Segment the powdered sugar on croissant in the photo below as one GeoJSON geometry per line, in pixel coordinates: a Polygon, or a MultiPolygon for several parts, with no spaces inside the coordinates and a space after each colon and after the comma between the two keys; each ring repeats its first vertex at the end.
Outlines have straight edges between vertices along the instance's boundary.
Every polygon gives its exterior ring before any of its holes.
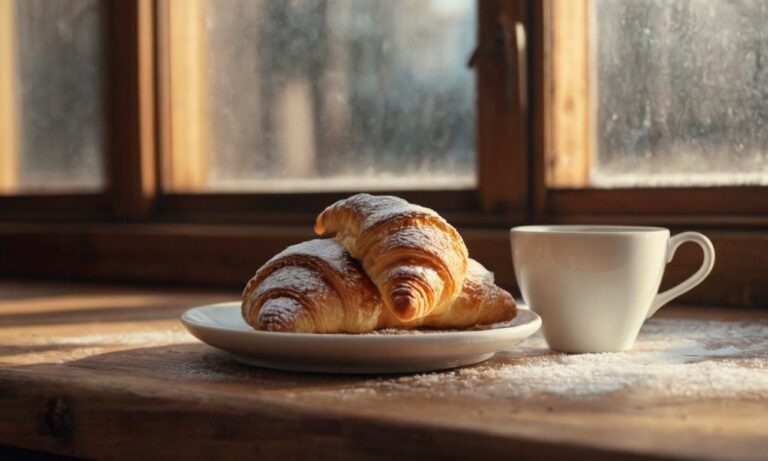
{"type": "Polygon", "coordinates": [[[378,291],[353,258],[333,239],[310,241],[291,246],[274,257],[258,270],[243,292],[242,315],[246,322],[254,328],[260,330],[294,332],[336,333],[361,333],[388,326],[390,316],[385,312],[378,291]]]}
{"type": "Polygon", "coordinates": [[[351,255],[362,263],[363,268],[378,288],[385,306],[402,322],[440,313],[457,298],[461,290],[467,270],[468,258],[466,246],[458,232],[433,210],[412,204],[397,197],[359,194],[330,205],[318,217],[315,224],[316,234],[324,236],[334,236],[351,255]]]}

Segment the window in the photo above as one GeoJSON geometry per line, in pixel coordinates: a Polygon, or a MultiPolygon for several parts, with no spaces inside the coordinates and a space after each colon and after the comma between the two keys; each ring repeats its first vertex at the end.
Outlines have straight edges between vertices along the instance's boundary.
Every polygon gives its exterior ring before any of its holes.
{"type": "Polygon", "coordinates": [[[607,188],[624,187],[766,185],[768,181],[768,73],[766,69],[768,4],[761,1],[691,0],[581,0],[553,2],[555,64],[554,77],[554,147],[549,160],[548,183],[555,187],[588,187],[607,188]]]}
{"type": "MultiPolygon", "coordinates": [[[[319,209],[355,190],[394,193],[437,210],[460,228],[474,256],[494,271],[501,284],[514,285],[506,230],[513,225],[532,222],[631,223],[707,230],[718,251],[718,264],[710,279],[687,298],[696,302],[753,305],[768,302],[764,268],[768,267],[768,142],[765,62],[768,7],[758,0],[237,0],[0,0],[0,272],[144,280],[240,284],[258,264],[289,244],[310,237],[312,221],[319,209]]],[[[699,256],[683,247],[668,271],[672,282],[688,275],[699,256]]]]}
{"type": "Polygon", "coordinates": [[[104,187],[106,115],[105,101],[106,91],[104,34],[107,8],[99,0],[3,0],[0,6],[0,126],[0,193],[25,193],[98,191],[104,187]]]}
{"type": "Polygon", "coordinates": [[[465,65],[476,43],[475,0],[322,0],[254,2],[248,0],[186,1],[184,9],[171,1],[162,16],[168,42],[161,60],[167,63],[171,130],[168,186],[174,191],[291,191],[434,189],[467,189],[476,187],[475,156],[475,95],[474,72],[465,65]]]}

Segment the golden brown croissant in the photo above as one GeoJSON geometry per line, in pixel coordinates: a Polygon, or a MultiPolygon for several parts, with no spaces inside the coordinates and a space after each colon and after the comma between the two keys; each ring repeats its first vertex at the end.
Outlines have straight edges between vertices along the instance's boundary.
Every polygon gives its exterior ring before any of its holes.
{"type": "Polygon", "coordinates": [[[242,314],[247,323],[257,330],[292,332],[339,333],[361,333],[384,328],[463,328],[477,324],[493,323],[510,319],[515,316],[516,308],[511,295],[494,284],[492,274],[474,260],[470,260],[468,272],[460,296],[441,313],[407,322],[400,321],[384,307],[376,289],[357,262],[335,240],[314,240],[289,247],[266,263],[248,283],[243,294],[242,314]]]}
{"type": "Polygon", "coordinates": [[[317,218],[314,231],[321,236],[335,236],[346,250],[362,263],[363,268],[378,288],[384,303],[399,320],[408,321],[442,312],[460,293],[467,269],[468,256],[466,246],[457,231],[433,210],[408,203],[404,200],[393,196],[373,196],[366,194],[358,194],[327,207],[317,218]]]}
{"type": "Polygon", "coordinates": [[[391,315],[386,315],[377,290],[354,259],[334,240],[327,239],[304,242],[287,248],[263,265],[248,283],[243,293],[242,314],[247,323],[257,330],[295,332],[335,333],[339,332],[352,333],[367,332],[381,327],[391,315]]]}
{"type": "Polygon", "coordinates": [[[514,318],[517,310],[514,300],[510,293],[494,284],[494,275],[478,262],[470,258],[466,277],[459,297],[442,312],[415,321],[408,327],[453,328],[463,328],[474,325],[496,323],[514,318]]]}

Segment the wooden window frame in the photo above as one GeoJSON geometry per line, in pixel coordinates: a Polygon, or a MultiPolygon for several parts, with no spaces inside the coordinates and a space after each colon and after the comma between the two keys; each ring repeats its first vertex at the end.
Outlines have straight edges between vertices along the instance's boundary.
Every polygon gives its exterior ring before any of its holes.
{"type": "MultiPolygon", "coordinates": [[[[272,224],[306,224],[312,220],[318,209],[349,194],[344,192],[300,193],[173,193],[161,189],[161,172],[172,170],[173,155],[185,155],[184,151],[174,153],[173,145],[188,146],[173,124],[173,114],[186,108],[174,108],[171,103],[173,77],[158,55],[169,50],[168,24],[170,0],[133,0],[124,2],[108,2],[107,41],[108,106],[106,188],[103,193],[0,196],[0,220],[57,220],[80,221],[84,219],[128,221],[230,222],[272,224]]],[[[434,208],[461,224],[482,226],[507,225],[525,222],[529,214],[529,177],[527,116],[519,101],[511,103],[497,96],[504,92],[506,81],[503,44],[499,37],[502,18],[526,23],[526,2],[515,0],[489,0],[478,2],[478,50],[474,64],[477,72],[477,188],[466,190],[384,190],[375,192],[396,194],[434,208]]]]}
{"type": "MultiPolygon", "coordinates": [[[[533,220],[542,222],[565,223],[616,223],[653,224],[671,226],[688,226],[760,228],[768,224],[768,187],[762,186],[628,188],[596,189],[577,187],[584,184],[589,160],[589,135],[582,134],[590,129],[578,120],[589,119],[587,104],[579,104],[579,100],[588,101],[590,88],[584,88],[583,81],[589,81],[588,73],[572,69],[585,69],[588,65],[589,56],[575,55],[566,42],[563,50],[555,50],[554,30],[551,25],[561,20],[557,8],[575,11],[559,11],[560,15],[570,14],[569,23],[579,14],[579,8],[587,8],[584,0],[569,0],[564,6],[556,0],[535,2],[534,23],[535,43],[539,44],[532,59],[535,75],[534,80],[542,86],[533,90],[532,97],[535,101],[532,121],[534,125],[533,134],[533,220]],[[574,161],[580,166],[575,177],[568,177],[567,173],[547,166],[556,163],[553,158],[561,147],[562,140],[555,137],[555,132],[563,128],[571,138],[579,138],[585,141],[566,140],[571,143],[568,148],[580,150],[574,161]],[[549,65],[550,62],[571,68],[581,79],[567,80],[565,88],[556,88],[554,82],[558,72],[568,72],[549,65]],[[580,113],[570,119],[561,115],[565,105],[580,113]],[[557,52],[570,53],[565,59],[556,59],[557,52]],[[554,181],[566,187],[548,187],[554,181]]],[[[582,46],[586,45],[586,33],[572,27],[576,35],[575,40],[582,46]]],[[[586,23],[586,13],[582,12],[583,19],[586,23]]]]}
{"type": "MultiPolygon", "coordinates": [[[[477,188],[464,190],[376,190],[371,192],[382,194],[394,194],[435,209],[460,224],[490,226],[497,224],[507,225],[526,221],[528,214],[528,159],[527,116],[517,101],[510,103],[499,97],[506,85],[502,43],[499,39],[500,18],[504,17],[523,22],[526,11],[525,2],[514,0],[485,0],[478,2],[478,50],[473,61],[477,76],[477,188]]],[[[347,196],[349,192],[290,193],[185,193],[166,188],[158,194],[158,214],[162,219],[185,222],[235,222],[281,224],[310,224],[319,210],[328,204],[347,196]]],[[[200,179],[199,165],[206,162],[196,147],[198,130],[185,128],[198,126],[197,107],[180,106],[174,95],[188,83],[176,78],[170,68],[175,67],[191,71],[200,65],[182,52],[179,57],[171,57],[172,64],[159,62],[159,95],[161,119],[159,138],[165,152],[161,161],[164,173],[163,183],[183,187],[200,179]],[[189,170],[174,168],[174,158],[179,155],[193,157],[189,170]],[[175,123],[174,118],[183,118],[183,123],[175,123]]],[[[178,19],[170,11],[170,0],[158,0],[158,42],[164,54],[172,56],[173,40],[196,43],[201,40],[194,29],[199,20],[194,14],[178,19]]],[[[205,0],[195,0],[196,9],[205,0]]]]}
{"type": "MultiPolygon", "coordinates": [[[[152,0],[134,0],[122,2],[105,2],[106,16],[103,33],[106,42],[105,53],[107,89],[106,99],[105,188],[100,192],[30,193],[0,196],[0,220],[65,221],[93,221],[137,219],[146,217],[155,198],[156,189],[154,123],[154,4],[152,0]]],[[[12,0],[0,0],[7,17],[12,5],[12,0]]],[[[3,131],[13,132],[9,122],[0,117],[3,131]]],[[[11,146],[16,146],[16,142],[10,141],[11,146]]]]}
{"type": "MultiPolygon", "coordinates": [[[[0,81],[0,193],[14,192],[17,181],[15,171],[18,166],[18,100],[14,81],[16,73],[15,48],[15,12],[13,0],[0,0],[0,66],[3,70],[0,81]]],[[[103,217],[107,208],[107,201],[104,194],[92,193],[74,193],[52,195],[40,194],[15,194],[0,197],[0,217],[7,219],[23,219],[28,220],[61,219],[78,220],[95,217],[103,217]]]]}
{"type": "MultiPolygon", "coordinates": [[[[241,285],[261,263],[289,244],[313,237],[310,224],[318,210],[347,193],[229,194],[178,194],[163,192],[161,173],[169,151],[168,71],[158,57],[166,45],[161,22],[165,0],[132,0],[109,3],[109,50],[121,50],[109,53],[109,114],[107,188],[103,194],[74,194],[59,196],[0,196],[0,274],[203,284],[241,285]]],[[[718,249],[718,262],[709,282],[686,295],[686,302],[768,306],[768,195],[765,188],[714,188],[591,190],[547,188],[545,162],[552,151],[551,84],[550,0],[478,0],[478,48],[473,60],[477,73],[477,189],[453,191],[389,191],[438,210],[459,227],[473,255],[496,273],[498,283],[512,288],[515,282],[509,254],[508,227],[527,222],[633,223],[706,229],[718,249]],[[527,58],[512,69],[527,69],[524,81],[509,79],[508,27],[519,22],[527,27],[527,58]],[[528,93],[509,93],[508,87],[527,82],[528,93]]],[[[696,252],[683,246],[666,272],[664,284],[675,283],[693,271],[698,264],[696,252]]]]}
{"type": "Polygon", "coordinates": [[[8,0],[0,0],[0,68],[5,70],[0,75],[0,133],[3,133],[0,137],[0,193],[6,193],[13,190],[16,183],[15,171],[17,167],[18,158],[17,153],[18,144],[17,135],[17,97],[15,93],[14,79],[16,74],[14,57],[16,37],[13,3],[8,0]]]}

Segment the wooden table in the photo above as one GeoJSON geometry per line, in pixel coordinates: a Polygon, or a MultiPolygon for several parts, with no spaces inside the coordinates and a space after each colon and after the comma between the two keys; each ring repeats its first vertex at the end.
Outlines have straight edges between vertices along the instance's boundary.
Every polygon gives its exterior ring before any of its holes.
{"type": "MultiPolygon", "coordinates": [[[[551,360],[553,371],[584,356],[551,356],[539,338],[532,338],[514,351],[499,354],[489,363],[460,370],[417,376],[335,376],[277,372],[240,366],[223,353],[200,343],[184,332],[177,317],[191,305],[237,299],[237,293],[56,283],[0,281],[0,444],[78,457],[142,459],[146,457],[225,458],[260,457],[342,459],[411,457],[536,459],[585,458],[657,459],[662,458],[711,459],[768,459],[768,389],[747,389],[747,394],[728,395],[728,388],[707,388],[706,383],[684,383],[682,388],[646,388],[630,381],[617,388],[584,393],[581,387],[533,374],[542,380],[542,390],[510,373],[518,389],[507,388],[504,374],[535,360],[551,360]],[[693,385],[694,395],[686,396],[684,390],[693,385]]],[[[667,328],[695,324],[669,319],[685,319],[707,328],[729,322],[756,336],[742,340],[762,344],[768,334],[768,312],[668,307],[641,335],[663,335],[667,328]]],[[[723,344],[697,364],[714,369],[724,355],[752,354],[742,358],[758,386],[763,372],[768,380],[768,357],[762,349],[735,349],[723,344]]],[[[635,375],[616,369],[612,371],[628,378],[635,375]]],[[[590,384],[601,384],[600,378],[590,377],[590,384]]]]}

